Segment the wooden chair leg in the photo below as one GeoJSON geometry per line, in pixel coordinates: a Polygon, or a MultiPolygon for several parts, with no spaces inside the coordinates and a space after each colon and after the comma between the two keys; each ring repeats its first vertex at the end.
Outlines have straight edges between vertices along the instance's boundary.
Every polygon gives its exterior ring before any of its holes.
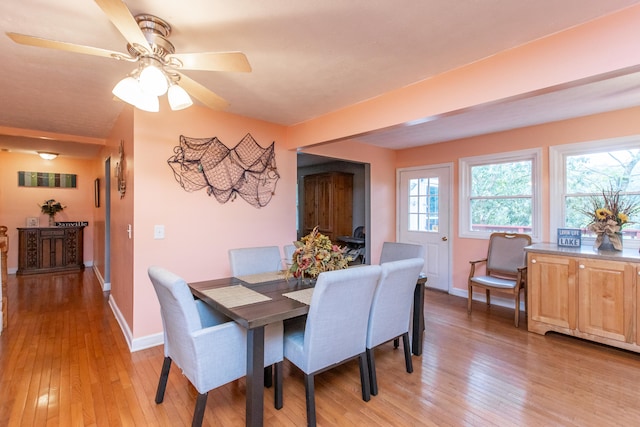
{"type": "Polygon", "coordinates": [[[369,371],[366,354],[366,351],[359,355],[359,360],[360,374],[362,393],[362,397],[364,401],[369,401],[371,396],[370,392],[369,379],[369,371]]]}
{"type": "Polygon", "coordinates": [[[305,389],[306,401],[307,423],[307,427],[316,427],[315,397],[314,384],[314,374],[305,374],[304,377],[305,389]]]}
{"type": "Polygon", "coordinates": [[[374,354],[374,349],[366,349],[367,360],[368,364],[369,379],[370,385],[370,391],[371,395],[377,395],[378,393],[377,378],[375,365],[374,354]]]}
{"type": "Polygon", "coordinates": [[[199,393],[196,402],[192,423],[192,427],[200,427],[202,424],[207,401],[208,393],[199,393]]]}
{"type": "Polygon", "coordinates": [[[413,372],[413,367],[412,363],[410,343],[408,331],[402,335],[404,352],[405,360],[406,370],[409,374],[413,372]]]}
{"type": "Polygon", "coordinates": [[[473,288],[471,284],[469,282],[468,287],[468,301],[467,308],[468,314],[470,314],[472,310],[472,300],[473,296],[472,291],[473,288]]]}
{"type": "Polygon", "coordinates": [[[399,340],[397,337],[393,342],[394,348],[398,348],[399,346],[399,340]]]}
{"type": "Polygon", "coordinates": [[[491,305],[490,300],[490,290],[488,289],[486,289],[486,302],[489,307],[491,305]]]}
{"type": "Polygon", "coordinates": [[[274,404],[275,408],[279,410],[283,407],[283,362],[281,361],[274,364],[275,379],[274,384],[275,382],[275,393],[274,391],[275,398],[274,404]]]}
{"type": "Polygon", "coordinates": [[[515,297],[515,327],[518,328],[519,326],[519,320],[520,300],[520,290],[518,287],[515,297]]]}
{"type": "Polygon", "coordinates": [[[162,403],[163,401],[165,391],[172,360],[170,357],[165,357],[163,363],[160,376],[156,394],[155,401],[158,404],[162,403]]]}

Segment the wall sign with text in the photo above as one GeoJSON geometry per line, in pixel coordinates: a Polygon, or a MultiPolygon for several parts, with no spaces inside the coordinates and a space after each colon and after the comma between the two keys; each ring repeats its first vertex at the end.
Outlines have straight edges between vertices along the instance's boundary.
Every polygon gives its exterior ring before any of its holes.
{"type": "Polygon", "coordinates": [[[564,247],[581,247],[581,229],[565,228],[559,228],[557,231],[557,245],[564,247]]]}

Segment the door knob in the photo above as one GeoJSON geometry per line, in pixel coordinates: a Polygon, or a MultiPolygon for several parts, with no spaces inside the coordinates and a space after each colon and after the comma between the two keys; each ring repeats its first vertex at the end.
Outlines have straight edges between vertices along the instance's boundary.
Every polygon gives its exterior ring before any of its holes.
{"type": "Polygon", "coordinates": [[[445,236],[444,235],[441,239],[441,240],[446,242],[447,240],[448,242],[448,238],[445,236]]]}

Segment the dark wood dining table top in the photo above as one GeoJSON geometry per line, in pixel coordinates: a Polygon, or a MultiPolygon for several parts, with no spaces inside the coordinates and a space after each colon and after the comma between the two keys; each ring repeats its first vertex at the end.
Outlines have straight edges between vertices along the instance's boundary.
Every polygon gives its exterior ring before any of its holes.
{"type": "Polygon", "coordinates": [[[251,329],[306,314],[309,310],[309,306],[303,303],[283,295],[282,294],[313,287],[295,278],[274,280],[269,282],[249,283],[235,277],[229,277],[218,279],[189,283],[192,293],[197,297],[246,328],[251,329]],[[236,285],[241,285],[270,298],[271,300],[228,308],[206,295],[205,290],[226,287],[236,285]]]}

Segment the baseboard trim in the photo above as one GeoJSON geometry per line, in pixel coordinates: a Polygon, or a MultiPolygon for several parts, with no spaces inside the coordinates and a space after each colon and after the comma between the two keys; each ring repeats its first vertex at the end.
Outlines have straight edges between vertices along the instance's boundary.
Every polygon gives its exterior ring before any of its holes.
{"type": "Polygon", "coordinates": [[[110,282],[105,282],[104,279],[96,265],[93,265],[92,268],[94,274],[100,283],[103,292],[110,291],[111,287],[110,282]]]}
{"type": "Polygon", "coordinates": [[[117,305],[111,294],[109,297],[109,304],[122,331],[130,351],[130,352],[134,352],[156,346],[164,343],[164,333],[160,333],[154,334],[139,338],[133,338],[131,331],[127,323],[117,305]]]}
{"type": "MultiPolygon", "coordinates": [[[[497,292],[495,293],[491,292],[491,305],[495,305],[513,309],[515,304],[515,298],[501,297],[497,292]]],[[[468,298],[468,291],[462,289],[454,288],[448,293],[455,296],[462,297],[466,299],[468,298]]],[[[485,294],[483,291],[482,294],[478,293],[474,293],[473,301],[482,302],[486,304],[486,299],[485,294]]],[[[525,310],[524,295],[521,295],[520,310],[525,310]]]]}

